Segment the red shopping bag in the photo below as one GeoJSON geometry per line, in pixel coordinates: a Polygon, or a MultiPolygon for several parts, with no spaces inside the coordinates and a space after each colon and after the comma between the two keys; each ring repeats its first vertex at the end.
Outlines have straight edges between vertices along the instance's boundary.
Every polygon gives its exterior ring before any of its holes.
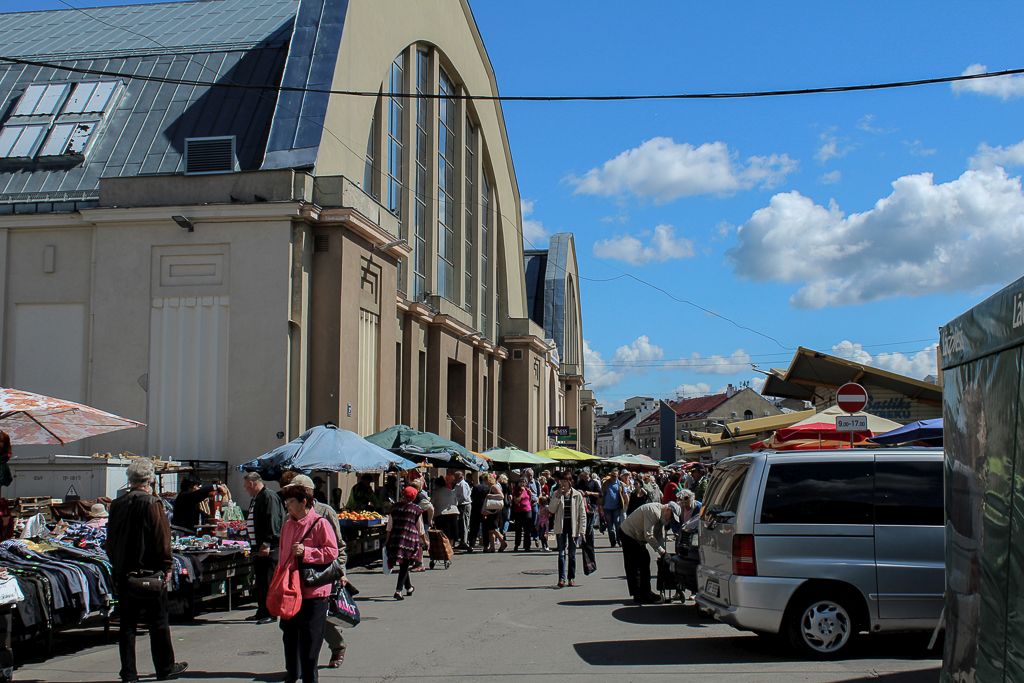
{"type": "Polygon", "coordinates": [[[300,610],[302,602],[301,581],[299,570],[295,562],[290,561],[277,565],[268,589],[267,600],[267,608],[271,615],[287,620],[293,618],[300,610]]]}

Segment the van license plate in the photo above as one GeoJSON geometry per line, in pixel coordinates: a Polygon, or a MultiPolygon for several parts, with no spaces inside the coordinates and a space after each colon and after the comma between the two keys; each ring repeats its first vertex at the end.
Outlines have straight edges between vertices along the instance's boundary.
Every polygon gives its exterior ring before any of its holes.
{"type": "Polygon", "coordinates": [[[705,588],[705,592],[712,596],[716,598],[720,597],[720,587],[717,580],[708,579],[706,583],[705,588]]]}

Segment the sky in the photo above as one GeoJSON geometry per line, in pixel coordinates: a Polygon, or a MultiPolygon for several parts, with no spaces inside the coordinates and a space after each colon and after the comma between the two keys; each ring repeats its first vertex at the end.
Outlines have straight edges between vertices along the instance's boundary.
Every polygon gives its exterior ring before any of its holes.
{"type": "MultiPolygon", "coordinates": [[[[503,108],[522,201],[526,248],[544,247],[548,234],[574,232],[580,269],[587,382],[607,409],[617,409],[628,396],[691,397],[747,382],[757,389],[763,376],[753,369],[784,368],[800,345],[920,378],[936,372],[937,328],[1024,274],[1024,128],[1024,76],[869,92],[704,101],[504,103],[503,108]]],[[[1019,48],[1024,3],[919,1],[838,3],[570,2],[470,0],[503,95],[598,95],[771,90],[900,81],[1024,67],[1019,48]]],[[[0,0],[0,12],[67,7],[55,0],[0,0]]],[[[118,3],[68,0],[79,7],[118,3]]]]}

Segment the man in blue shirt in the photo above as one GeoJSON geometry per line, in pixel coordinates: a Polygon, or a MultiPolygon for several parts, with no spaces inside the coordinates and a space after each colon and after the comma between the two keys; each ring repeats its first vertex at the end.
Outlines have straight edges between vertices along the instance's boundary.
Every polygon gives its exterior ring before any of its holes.
{"type": "Polygon", "coordinates": [[[609,477],[604,483],[602,492],[604,513],[611,547],[615,547],[619,541],[619,530],[623,517],[623,510],[621,490],[622,485],[618,477],[618,471],[613,469],[609,477]]]}

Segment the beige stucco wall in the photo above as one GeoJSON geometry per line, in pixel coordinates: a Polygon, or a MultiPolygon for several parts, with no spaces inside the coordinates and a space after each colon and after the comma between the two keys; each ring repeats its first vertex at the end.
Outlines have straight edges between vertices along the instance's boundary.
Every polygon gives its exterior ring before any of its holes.
{"type": "MultiPolygon", "coordinates": [[[[61,448],[42,447],[19,449],[20,453],[122,451],[186,459],[227,459],[234,465],[258,455],[280,443],[275,433],[287,430],[287,402],[289,288],[294,205],[282,206],[165,207],[161,209],[94,209],[82,213],[16,217],[0,219],[0,229],[7,227],[4,311],[10,312],[21,303],[86,303],[89,323],[81,350],[86,362],[85,395],[76,398],[103,409],[145,422],[148,414],[147,382],[150,369],[150,318],[153,295],[153,247],[228,244],[230,259],[225,294],[230,301],[226,428],[223,453],[147,453],[147,429],[126,430],[61,448]],[[42,273],[42,247],[56,244],[56,272],[42,273]],[[196,231],[187,233],[169,219],[173,213],[192,217],[196,231]]],[[[15,322],[5,315],[3,381],[18,373],[11,343],[15,322]]],[[[195,295],[185,286],[179,293],[183,296],[195,295]]]]}

